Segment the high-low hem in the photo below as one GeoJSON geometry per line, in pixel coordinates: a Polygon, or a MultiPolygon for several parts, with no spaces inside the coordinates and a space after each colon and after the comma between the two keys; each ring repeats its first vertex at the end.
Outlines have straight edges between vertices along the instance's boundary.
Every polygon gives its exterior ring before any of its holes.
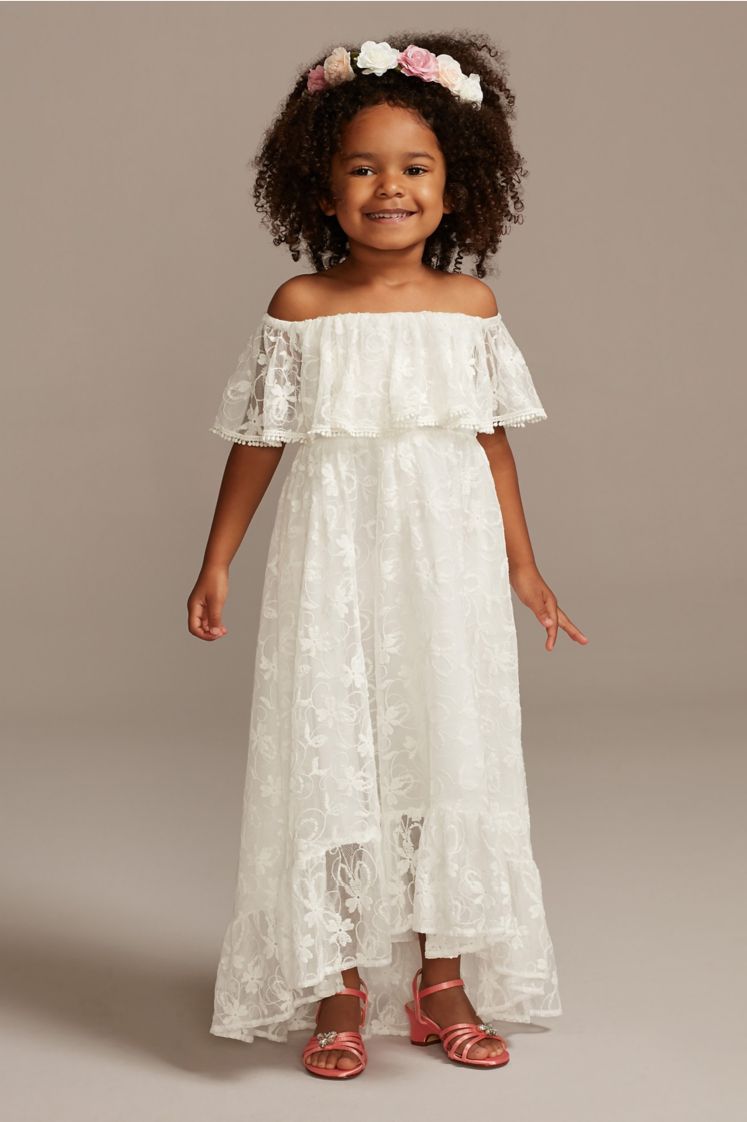
{"type": "MultiPolygon", "coordinates": [[[[223,1010],[216,1008],[209,1031],[213,1035],[252,1044],[255,1037],[281,1043],[287,1041],[290,1033],[300,1030],[314,1031],[318,1001],[337,993],[342,985],[342,971],[357,967],[368,987],[370,1007],[363,1037],[380,1035],[407,1036],[410,1031],[403,1004],[411,997],[411,978],[421,963],[418,933],[413,929],[391,936],[390,954],[378,957],[361,954],[340,961],[304,986],[305,993],[289,988],[287,1000],[275,1014],[265,1010],[252,1017],[241,999],[226,1002],[223,985],[223,1010]]],[[[543,970],[513,970],[499,966],[498,959],[507,949],[497,942],[486,942],[479,951],[465,951],[461,957],[461,973],[469,996],[479,1016],[483,1019],[528,1024],[535,1018],[555,1017],[563,1014],[557,984],[557,974],[551,944],[543,970]]]]}
{"type": "MultiPolygon", "coordinates": [[[[562,1016],[562,1009],[542,1010],[530,1009],[526,1016],[517,1016],[508,1017],[500,1008],[486,1009],[482,1008],[479,1013],[483,1020],[492,1023],[502,1021],[511,1024],[535,1024],[535,1018],[542,1020],[562,1016]]],[[[263,1026],[253,1026],[250,1033],[246,1030],[225,1030],[210,1026],[209,1033],[219,1038],[230,1039],[249,1044],[253,1043],[255,1039],[266,1039],[272,1043],[287,1044],[289,1039],[273,1036],[270,1031],[263,1026]]],[[[373,1022],[370,1026],[366,1024],[360,1034],[366,1040],[374,1036],[408,1037],[410,1033],[409,1027],[394,1027],[373,1022]]]]}

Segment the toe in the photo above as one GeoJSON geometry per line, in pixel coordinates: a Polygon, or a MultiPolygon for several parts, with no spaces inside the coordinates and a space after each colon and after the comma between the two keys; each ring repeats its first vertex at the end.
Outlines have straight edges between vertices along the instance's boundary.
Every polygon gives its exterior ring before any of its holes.
{"type": "Polygon", "coordinates": [[[504,1051],[504,1047],[499,1041],[487,1039],[484,1039],[469,1046],[468,1044],[463,1050],[463,1057],[467,1058],[478,1059],[491,1058],[498,1055],[504,1051]]]}
{"type": "Polygon", "coordinates": [[[349,1070],[357,1066],[358,1062],[350,1052],[344,1052],[340,1054],[340,1057],[337,1062],[337,1067],[342,1069],[349,1070]]]}

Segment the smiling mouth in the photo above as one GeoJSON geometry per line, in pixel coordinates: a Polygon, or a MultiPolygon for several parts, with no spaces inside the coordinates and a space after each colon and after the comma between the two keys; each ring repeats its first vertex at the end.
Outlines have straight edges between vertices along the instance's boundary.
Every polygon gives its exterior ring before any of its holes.
{"type": "Polygon", "coordinates": [[[365,214],[369,220],[383,224],[387,223],[394,224],[402,222],[413,216],[415,212],[403,211],[383,211],[381,212],[369,212],[365,214]]]}

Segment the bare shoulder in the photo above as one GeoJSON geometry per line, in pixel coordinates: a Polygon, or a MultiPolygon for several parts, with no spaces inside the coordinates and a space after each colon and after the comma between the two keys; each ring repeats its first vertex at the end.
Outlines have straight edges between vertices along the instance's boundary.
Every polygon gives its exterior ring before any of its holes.
{"type": "Polygon", "coordinates": [[[469,275],[455,274],[449,279],[452,286],[452,294],[458,310],[468,314],[487,318],[497,315],[499,310],[495,296],[491,288],[480,278],[469,275]]]}
{"type": "Polygon", "coordinates": [[[318,304],[318,290],[319,281],[317,274],[300,274],[287,280],[278,287],[268,304],[267,313],[276,318],[292,321],[310,318],[315,315],[318,304]]]}

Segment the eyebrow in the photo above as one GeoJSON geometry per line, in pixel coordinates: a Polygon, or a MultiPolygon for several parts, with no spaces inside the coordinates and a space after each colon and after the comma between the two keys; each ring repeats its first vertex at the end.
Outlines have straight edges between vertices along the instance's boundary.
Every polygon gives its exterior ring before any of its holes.
{"type": "MultiPolygon", "coordinates": [[[[343,160],[349,160],[355,158],[363,158],[376,159],[376,153],[368,152],[352,152],[341,155],[343,160]]],[[[402,154],[405,158],[422,157],[434,160],[435,158],[431,153],[420,151],[410,151],[402,154]]]]}

